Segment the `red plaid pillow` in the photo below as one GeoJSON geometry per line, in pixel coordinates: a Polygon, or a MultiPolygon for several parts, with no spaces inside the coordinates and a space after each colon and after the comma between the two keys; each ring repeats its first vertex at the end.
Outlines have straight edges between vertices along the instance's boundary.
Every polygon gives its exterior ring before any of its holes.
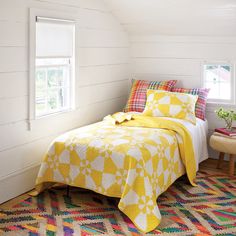
{"type": "Polygon", "coordinates": [[[146,95],[147,89],[160,90],[171,91],[172,87],[177,83],[177,80],[163,81],[155,81],[137,80],[132,80],[132,86],[128,101],[124,109],[124,112],[132,112],[130,111],[139,112],[143,112],[144,109],[146,104],[146,95]]]}
{"type": "Polygon", "coordinates": [[[203,88],[188,89],[184,88],[172,88],[172,92],[187,93],[187,94],[198,95],[198,99],[196,103],[195,109],[195,113],[196,117],[201,118],[199,119],[205,120],[206,118],[206,109],[207,97],[210,90],[211,89],[203,88]]]}

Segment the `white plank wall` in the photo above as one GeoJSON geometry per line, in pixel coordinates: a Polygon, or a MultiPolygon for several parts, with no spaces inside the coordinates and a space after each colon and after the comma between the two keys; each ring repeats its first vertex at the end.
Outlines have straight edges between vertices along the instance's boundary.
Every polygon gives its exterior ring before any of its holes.
{"type": "Polygon", "coordinates": [[[0,203],[5,201],[33,188],[40,161],[50,142],[58,135],[68,130],[99,120],[106,115],[122,109],[127,98],[129,78],[129,42],[125,33],[119,23],[109,10],[102,0],[0,0],[0,115],[0,203]],[[30,7],[66,11],[77,15],[79,23],[79,62],[78,101],[79,105],[75,111],[44,119],[38,120],[37,125],[33,123],[31,132],[27,129],[28,107],[28,23],[28,15],[30,7]]]}
{"type": "MultiPolygon", "coordinates": [[[[185,36],[173,36],[151,35],[130,35],[131,51],[131,57],[132,63],[131,65],[132,77],[143,79],[156,80],[176,79],[179,80],[177,86],[183,86],[188,88],[201,87],[202,85],[202,64],[205,62],[230,62],[234,64],[236,63],[236,37],[185,36]]],[[[208,104],[207,109],[207,116],[209,123],[209,134],[211,134],[215,128],[223,125],[223,123],[217,119],[214,110],[219,106],[213,106],[212,104],[208,104]]],[[[215,153],[210,152],[212,156],[215,153]]]]}
{"type": "Polygon", "coordinates": [[[236,20],[236,15],[235,0],[200,0],[196,1],[192,0],[145,0],[105,0],[111,7],[112,11],[117,16],[124,27],[130,34],[157,35],[170,35],[207,36],[235,36],[236,20]]]}

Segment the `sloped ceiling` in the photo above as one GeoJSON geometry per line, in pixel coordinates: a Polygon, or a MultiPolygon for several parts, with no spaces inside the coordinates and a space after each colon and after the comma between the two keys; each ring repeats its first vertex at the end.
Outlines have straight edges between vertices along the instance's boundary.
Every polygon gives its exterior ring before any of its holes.
{"type": "Polygon", "coordinates": [[[216,36],[236,36],[236,0],[105,0],[112,10],[113,14],[117,16],[127,31],[131,34],[150,34],[173,35],[193,35],[216,36]]]}

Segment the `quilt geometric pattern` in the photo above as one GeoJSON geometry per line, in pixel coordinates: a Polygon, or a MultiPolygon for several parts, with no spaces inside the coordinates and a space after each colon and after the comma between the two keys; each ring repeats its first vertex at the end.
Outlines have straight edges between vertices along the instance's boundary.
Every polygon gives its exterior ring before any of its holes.
{"type": "Polygon", "coordinates": [[[145,108],[143,114],[147,116],[162,117],[169,117],[181,119],[186,120],[194,124],[196,124],[195,110],[195,105],[198,98],[198,96],[196,95],[187,94],[183,93],[178,93],[155,90],[147,90],[147,100],[145,108]]]}
{"type": "MultiPolygon", "coordinates": [[[[142,235],[128,218],[118,210],[117,205],[119,200],[115,198],[111,198],[100,195],[87,190],[83,190],[78,188],[71,188],[70,195],[66,196],[66,187],[55,187],[42,193],[36,197],[31,197],[27,195],[21,200],[9,207],[0,207],[0,236],[21,236],[25,235],[34,236],[43,235],[50,236],[63,235],[67,236],[78,235],[84,236],[97,235],[129,235],[133,236],[142,235]]],[[[158,203],[162,216],[162,221],[158,228],[145,235],[167,235],[202,236],[206,235],[231,236],[236,235],[236,178],[225,175],[213,174],[202,171],[198,173],[197,183],[198,187],[193,187],[187,183],[187,178],[183,177],[178,180],[163,194],[158,198],[158,203]]]]}

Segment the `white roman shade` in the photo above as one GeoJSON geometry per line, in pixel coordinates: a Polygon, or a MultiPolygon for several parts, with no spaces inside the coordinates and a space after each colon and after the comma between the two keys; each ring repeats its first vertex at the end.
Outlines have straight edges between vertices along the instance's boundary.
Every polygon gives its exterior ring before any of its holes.
{"type": "Polygon", "coordinates": [[[37,17],[36,22],[36,58],[42,58],[65,57],[73,57],[75,26],[75,22],[67,20],[55,19],[49,18],[37,17]]]}

